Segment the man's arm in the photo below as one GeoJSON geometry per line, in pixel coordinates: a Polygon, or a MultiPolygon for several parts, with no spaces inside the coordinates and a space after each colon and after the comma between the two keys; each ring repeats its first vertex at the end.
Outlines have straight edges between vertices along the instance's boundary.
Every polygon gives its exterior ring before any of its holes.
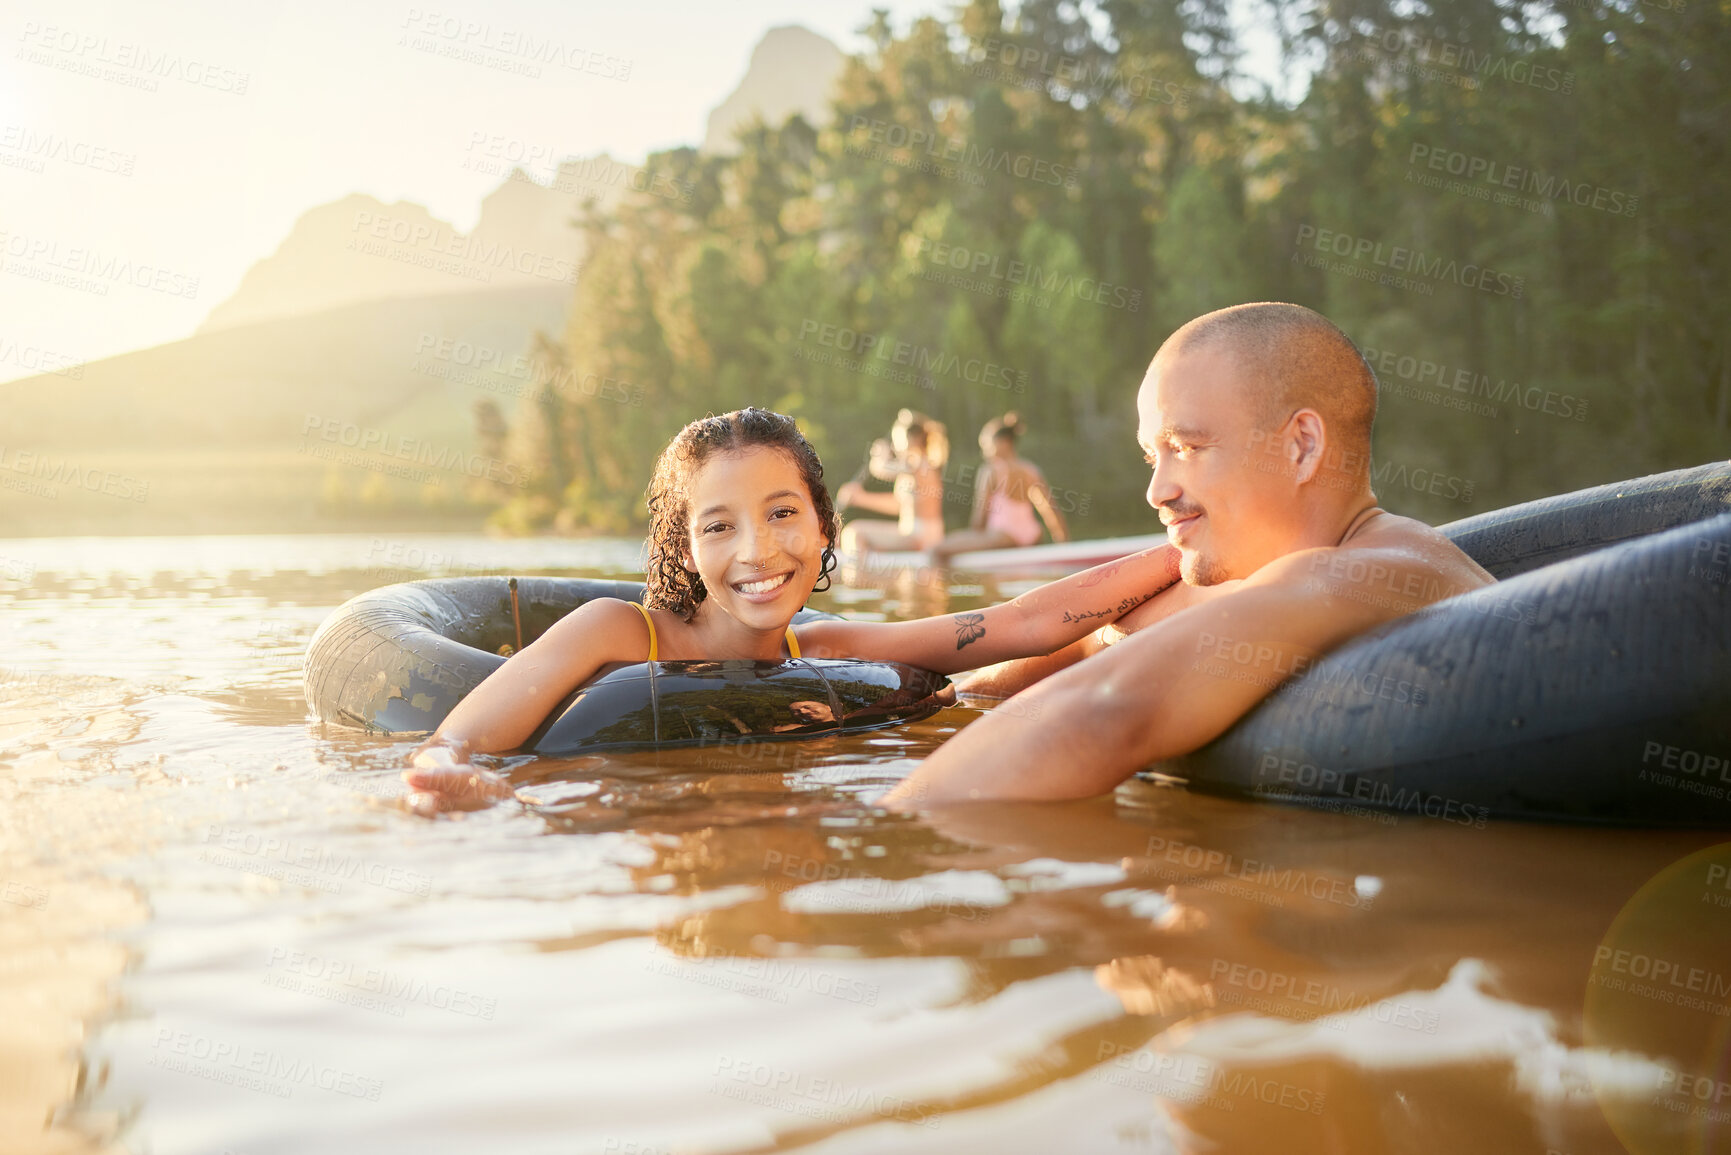
{"type": "Polygon", "coordinates": [[[1148,628],[1185,609],[1209,599],[1226,595],[1243,583],[1234,581],[1208,587],[1196,587],[1180,581],[1172,584],[1145,602],[1077,642],[1046,655],[1007,661],[980,668],[958,683],[959,693],[970,696],[1007,698],[1062,670],[1111,646],[1130,634],[1148,628]]]}
{"type": "MultiPolygon", "coordinates": [[[[973,800],[1054,800],[1086,797],[1106,792],[1149,763],[1193,751],[1220,735],[1291,674],[1302,671],[1317,657],[1371,627],[1419,607],[1420,599],[1357,596],[1363,591],[1331,581],[1313,581],[1317,556],[1338,551],[1309,550],[1278,560],[1228,594],[1209,599],[1121,641],[1103,653],[1052,676],[984,716],[952,738],[884,799],[884,804],[904,808],[973,800]]],[[[1421,586],[1437,572],[1405,551],[1361,550],[1352,555],[1376,567],[1390,588],[1421,586]]]]}
{"type": "Polygon", "coordinates": [[[1007,698],[1058,672],[1098,652],[1101,648],[1100,631],[1096,631],[1086,637],[1049,654],[1006,661],[982,667],[963,676],[957,683],[958,692],[966,696],[993,698],[1007,698]]]}

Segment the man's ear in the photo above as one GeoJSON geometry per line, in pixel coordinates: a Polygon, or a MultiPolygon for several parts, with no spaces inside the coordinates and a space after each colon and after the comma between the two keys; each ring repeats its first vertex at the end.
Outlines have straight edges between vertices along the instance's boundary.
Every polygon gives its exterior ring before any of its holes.
{"type": "Polygon", "coordinates": [[[1288,420],[1291,431],[1288,451],[1291,456],[1295,482],[1305,483],[1315,478],[1322,468],[1327,446],[1326,429],[1322,416],[1312,409],[1302,407],[1288,420]]]}

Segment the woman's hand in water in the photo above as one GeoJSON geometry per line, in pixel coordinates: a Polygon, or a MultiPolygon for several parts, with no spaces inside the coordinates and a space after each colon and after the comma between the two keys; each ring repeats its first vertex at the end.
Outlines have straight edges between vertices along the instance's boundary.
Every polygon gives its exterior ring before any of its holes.
{"type": "Polygon", "coordinates": [[[438,743],[422,747],[414,754],[411,767],[403,772],[402,778],[412,789],[405,803],[412,812],[429,817],[448,811],[481,809],[514,795],[513,789],[503,777],[491,770],[473,765],[467,759],[467,745],[438,743]]]}

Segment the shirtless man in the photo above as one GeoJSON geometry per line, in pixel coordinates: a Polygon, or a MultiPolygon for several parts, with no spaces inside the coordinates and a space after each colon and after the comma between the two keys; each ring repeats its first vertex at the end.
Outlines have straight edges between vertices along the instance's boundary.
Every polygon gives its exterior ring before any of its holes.
{"type": "Polygon", "coordinates": [[[1212,312],[1178,329],[1157,352],[1138,394],[1138,438],[1154,471],[1147,493],[1178,556],[1177,581],[1089,638],[1056,654],[987,670],[963,687],[972,693],[1015,695],[951,739],[885,798],[885,805],[904,808],[972,800],[1058,800],[1101,795],[1150,763],[1196,750],[1224,732],[1291,673],[1373,626],[1495,580],[1432,527],[1379,510],[1370,487],[1369,450],[1377,387],[1371,369],[1345,334],[1314,311],[1290,304],[1259,303],[1212,312]]]}

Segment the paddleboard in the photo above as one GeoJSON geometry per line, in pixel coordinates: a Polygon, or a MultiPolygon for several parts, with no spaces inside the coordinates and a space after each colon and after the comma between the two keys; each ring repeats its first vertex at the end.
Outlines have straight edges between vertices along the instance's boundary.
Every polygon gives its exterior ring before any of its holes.
{"type": "MultiPolygon", "coordinates": [[[[1033,572],[1059,574],[1072,573],[1166,543],[1165,532],[1113,538],[1090,539],[1023,547],[965,552],[953,556],[948,568],[953,571],[996,574],[1033,572]]],[[[874,552],[864,555],[841,555],[845,574],[867,575],[931,568],[926,553],[913,551],[874,552]]]]}

